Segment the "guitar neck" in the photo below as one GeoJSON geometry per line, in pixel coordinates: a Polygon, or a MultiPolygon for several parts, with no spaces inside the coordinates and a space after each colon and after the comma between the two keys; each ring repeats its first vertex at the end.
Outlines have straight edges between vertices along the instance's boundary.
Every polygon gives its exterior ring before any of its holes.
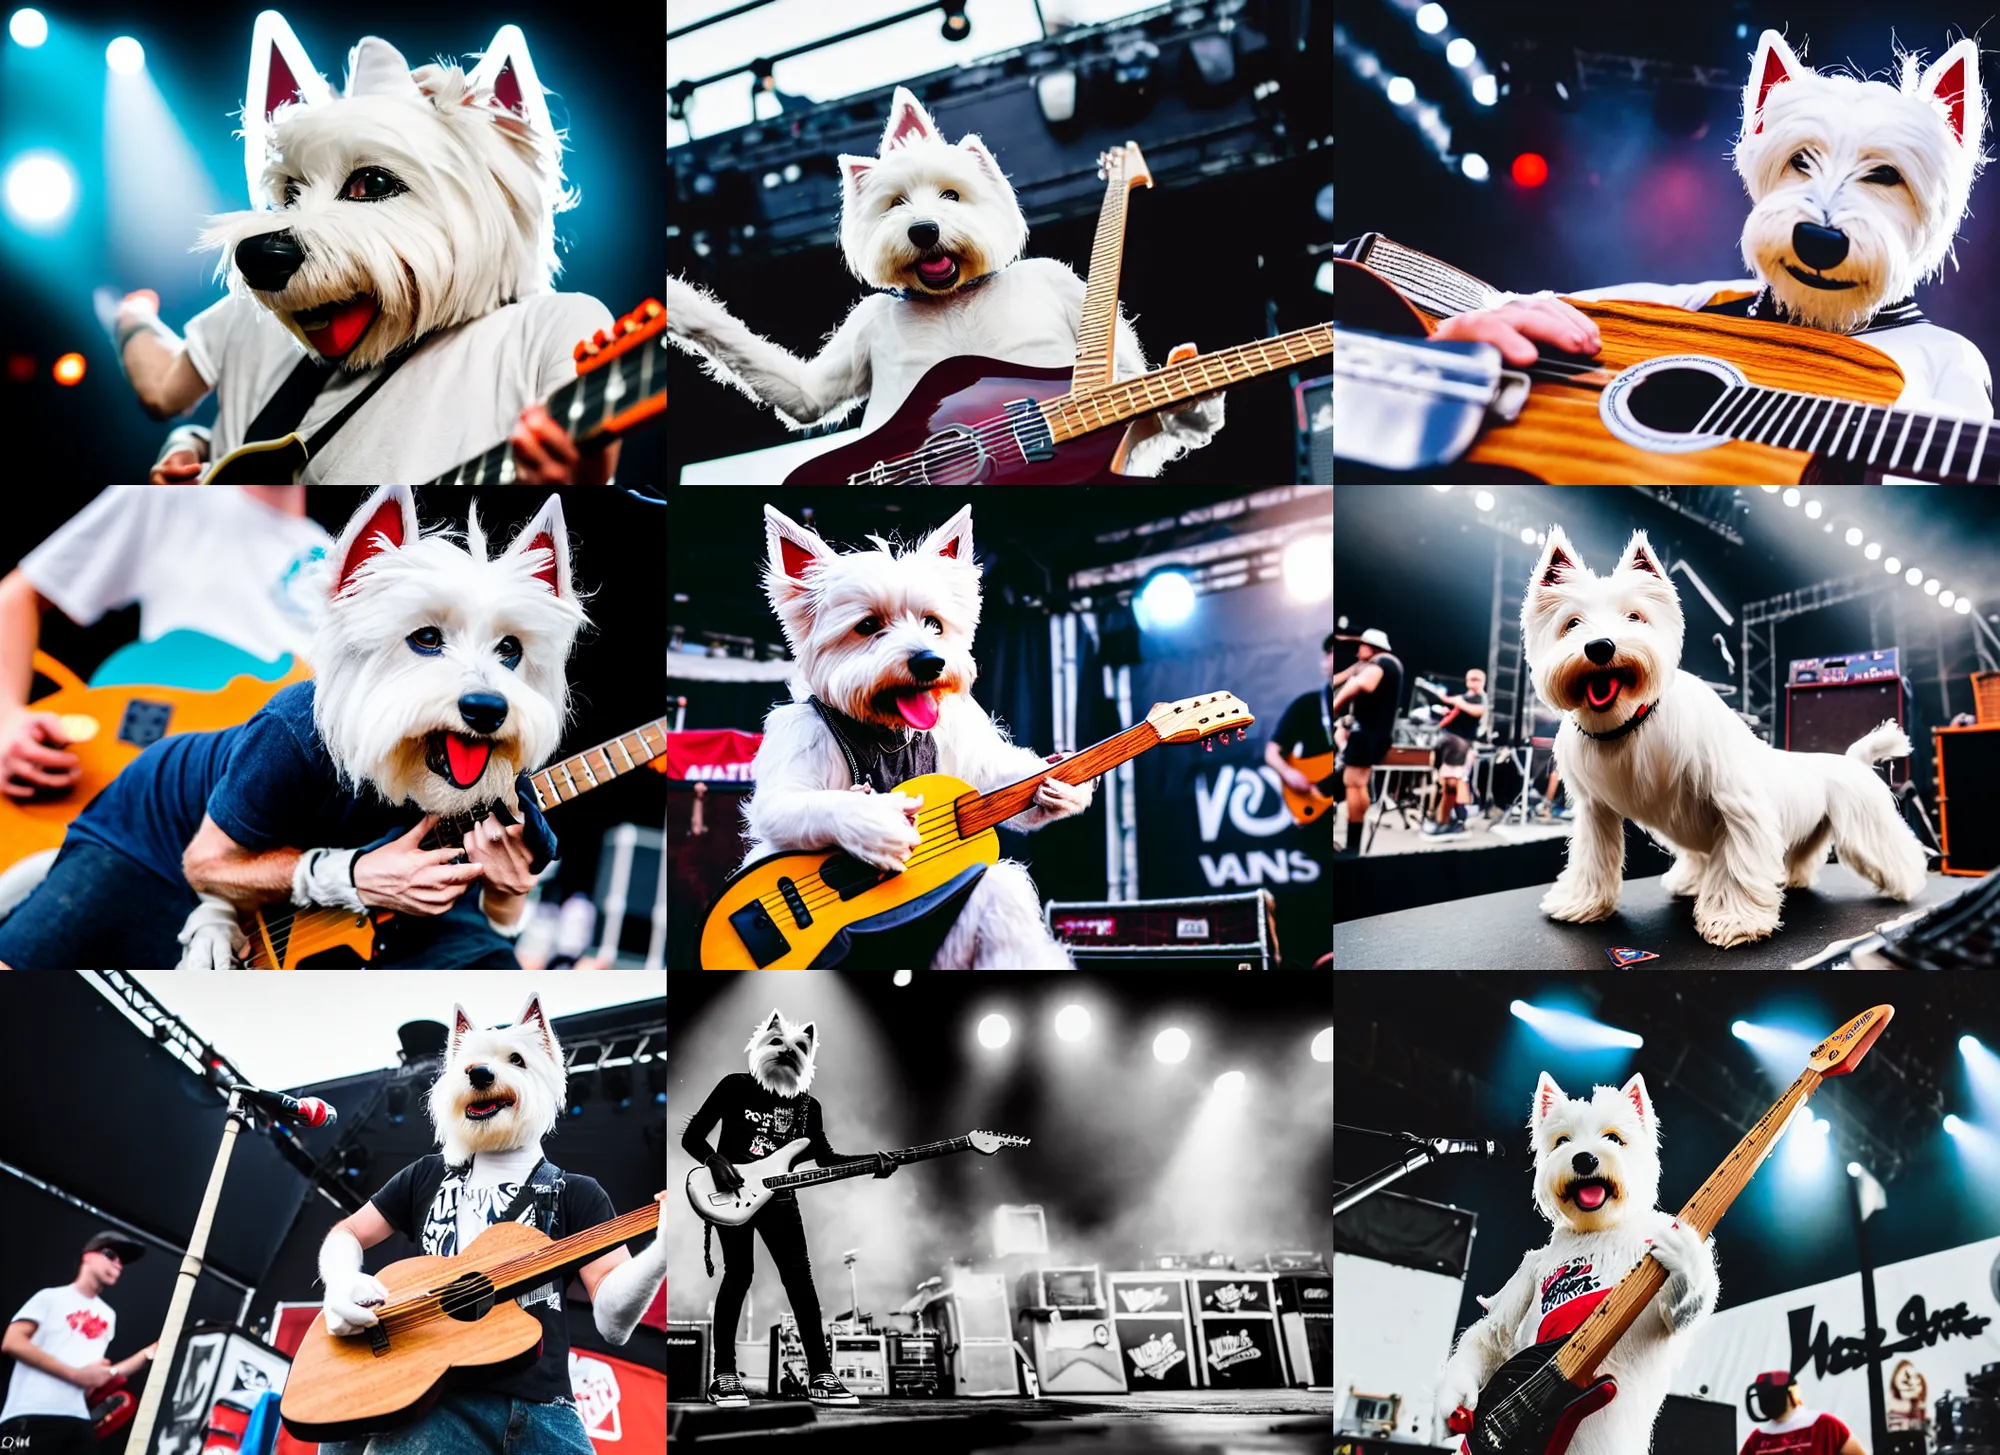
{"type": "Polygon", "coordinates": [[[1111,168],[1091,255],[1087,288],[1078,330],[1072,389],[1079,392],[1112,383],[1120,275],[1129,189],[1122,166],[1111,168]]]}
{"type": "Polygon", "coordinates": [[[1811,453],[1867,469],[1943,483],[2000,484],[2000,442],[1989,439],[1994,423],[1931,414],[1759,386],[1739,386],[1726,389],[1694,428],[1696,434],[1712,434],[1811,453]]]}
{"type": "Polygon", "coordinates": [[[1093,745],[1028,778],[978,796],[958,805],[957,822],[960,837],[969,837],[1018,815],[1031,805],[1037,786],[1050,776],[1069,783],[1080,783],[1105,773],[1156,745],[1161,737],[1149,722],[1143,722],[1093,745]]]}
{"type": "MultiPolygon", "coordinates": [[[[1774,1147],[1792,1116],[1820,1084],[1823,1074],[1808,1067],[1741,1140],[1678,1214],[1679,1221],[1707,1237],[1774,1147]]],[[[1579,1387],[1588,1385],[1604,1358],[1662,1287],[1667,1273],[1650,1254],[1637,1264],[1572,1334],[1555,1356],[1556,1366],[1566,1381],[1579,1387]]]]}
{"type": "Polygon", "coordinates": [[[1440,319],[1492,306],[1504,300],[1500,291],[1479,279],[1419,251],[1404,246],[1372,232],[1359,239],[1352,260],[1364,265],[1392,284],[1412,305],[1440,319]]]}
{"type": "Polygon", "coordinates": [[[1234,384],[1333,352],[1333,325],[1321,324],[1183,362],[1110,385],[1062,396],[1042,407],[1052,440],[1062,442],[1234,384]]]}
{"type": "MultiPolygon", "coordinates": [[[[496,1298],[506,1297],[536,1285],[566,1269],[576,1267],[634,1238],[658,1228],[662,1205],[657,1201],[484,1271],[494,1287],[496,1298]]],[[[384,1309],[383,1321],[393,1327],[397,1316],[426,1312],[436,1296],[432,1292],[412,1301],[412,1307],[384,1309]]]]}
{"type": "Polygon", "coordinates": [[[667,718],[662,717],[547,767],[529,776],[536,795],[537,807],[545,811],[649,763],[666,751],[667,718]]]}
{"type": "MultiPolygon", "coordinates": [[[[835,1181],[862,1175],[874,1175],[874,1161],[870,1158],[833,1167],[784,1174],[763,1179],[765,1188],[778,1189],[835,1181]]],[[[963,1136],[946,1140],[899,1150],[892,1154],[899,1164],[924,1160],[968,1150],[972,1147],[968,1136],[963,1136]]]]}
{"type": "MultiPolygon", "coordinates": [[[[605,442],[613,435],[664,408],[665,362],[656,360],[665,347],[663,339],[613,357],[555,390],[544,403],[549,415],[567,428],[580,447],[588,448],[605,442]]],[[[469,486],[516,483],[512,444],[504,441],[430,482],[432,486],[469,486]]]]}

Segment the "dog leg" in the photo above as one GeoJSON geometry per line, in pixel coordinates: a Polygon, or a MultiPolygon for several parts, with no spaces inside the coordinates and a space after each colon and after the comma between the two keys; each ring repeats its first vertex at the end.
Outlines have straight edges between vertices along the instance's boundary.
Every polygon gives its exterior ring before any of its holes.
{"type": "Polygon", "coordinates": [[[1689,850],[1683,850],[1678,853],[1674,863],[1662,878],[1661,888],[1671,897],[1692,896],[1696,894],[1704,869],[1705,855],[1689,850]]]}
{"type": "Polygon", "coordinates": [[[1602,920],[1616,911],[1622,883],[1623,816],[1601,803],[1585,800],[1578,805],[1576,825],[1571,838],[1566,866],[1538,906],[1543,914],[1559,920],[1580,923],[1602,920]]]}
{"type": "Polygon", "coordinates": [[[939,969],[1074,969],[1069,953],[1044,927],[1038,893],[1024,866],[1004,860],[989,868],[972,890],[930,968],[939,969]]]}
{"type": "Polygon", "coordinates": [[[1823,820],[1805,839],[1794,845],[1786,856],[1786,888],[1813,888],[1826,859],[1827,849],[1832,836],[1831,821],[1823,820]]]}
{"type": "Polygon", "coordinates": [[[1923,892],[1928,870],[1928,855],[1900,816],[1890,791],[1866,768],[1864,782],[1860,775],[1837,774],[1827,783],[1828,809],[1836,851],[1841,861],[1875,885],[1886,896],[1905,903],[1923,892]]]}
{"type": "Polygon", "coordinates": [[[1773,827],[1771,804],[1760,794],[1726,786],[1717,789],[1713,802],[1723,821],[1722,834],[1708,860],[1695,905],[1696,929],[1707,942],[1722,948],[1767,937],[1779,927],[1785,871],[1783,848],[1773,827]]]}
{"type": "Polygon", "coordinates": [[[794,429],[841,417],[871,391],[871,370],[864,336],[868,323],[890,300],[884,295],[872,295],[855,307],[813,360],[804,360],[747,328],[713,296],[671,276],[665,281],[669,337],[685,350],[703,359],[708,373],[777,411],[794,429]]]}

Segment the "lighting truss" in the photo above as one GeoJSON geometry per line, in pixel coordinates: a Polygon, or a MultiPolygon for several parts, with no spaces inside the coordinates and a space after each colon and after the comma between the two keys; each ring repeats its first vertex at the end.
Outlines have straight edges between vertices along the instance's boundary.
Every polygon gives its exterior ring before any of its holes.
{"type": "Polygon", "coordinates": [[[218,1050],[193,1033],[133,978],[121,971],[101,970],[93,972],[110,996],[162,1046],[180,1062],[226,1098],[228,1085],[248,1079],[218,1050]]]}
{"type": "Polygon", "coordinates": [[[1668,509],[1697,522],[1734,545],[1743,545],[1743,538],[1733,524],[1742,499],[1740,490],[1724,490],[1713,487],[1682,488],[1666,486],[1633,485],[1629,487],[1668,509]]]}

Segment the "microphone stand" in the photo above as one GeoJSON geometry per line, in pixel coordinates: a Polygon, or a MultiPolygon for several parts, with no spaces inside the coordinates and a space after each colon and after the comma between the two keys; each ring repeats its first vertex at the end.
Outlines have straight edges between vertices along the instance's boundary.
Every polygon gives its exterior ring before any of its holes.
{"type": "Polygon", "coordinates": [[[1349,1186],[1335,1197],[1332,1211],[1336,1217],[1346,1210],[1411,1173],[1441,1159],[1443,1155],[1434,1144],[1409,1133],[1390,1133],[1361,1127],[1346,1127],[1341,1129],[1396,1141],[1405,1147],[1401,1157],[1396,1161],[1349,1186]]]}

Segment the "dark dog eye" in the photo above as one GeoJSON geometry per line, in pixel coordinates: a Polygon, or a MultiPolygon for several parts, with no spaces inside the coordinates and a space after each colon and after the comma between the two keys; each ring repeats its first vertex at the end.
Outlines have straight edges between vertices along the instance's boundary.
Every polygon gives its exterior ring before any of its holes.
{"type": "Polygon", "coordinates": [[[509,1059],[514,1065],[525,1067],[525,1061],[519,1053],[511,1053],[509,1059]]]}
{"type": "Polygon", "coordinates": [[[956,202],[960,200],[959,194],[954,189],[944,189],[940,194],[942,199],[956,202]]]}
{"type": "Polygon", "coordinates": [[[409,190],[394,175],[379,167],[370,166],[356,169],[343,184],[342,194],[343,200],[370,201],[381,200],[409,190]]]}
{"type": "Polygon", "coordinates": [[[1565,634],[1580,624],[1582,619],[1578,617],[1572,617],[1563,625],[1562,632],[1565,634]]]}
{"type": "Polygon", "coordinates": [[[495,648],[503,666],[510,670],[517,669],[523,650],[521,644],[517,638],[510,635],[502,638],[495,648]]]}
{"type": "Polygon", "coordinates": [[[299,195],[301,184],[297,179],[287,179],[283,185],[283,205],[288,207],[295,204],[299,195]]]}
{"type": "Polygon", "coordinates": [[[1803,150],[1791,156],[1789,163],[1792,169],[1802,174],[1810,175],[1807,154],[1803,150]]]}
{"type": "Polygon", "coordinates": [[[891,209],[906,205],[906,198],[898,194],[888,205],[891,209]]]}
{"type": "Polygon", "coordinates": [[[413,650],[425,655],[436,655],[442,651],[444,641],[441,631],[434,626],[424,626],[409,634],[407,641],[413,650]]]}
{"type": "Polygon", "coordinates": [[[870,615],[857,624],[854,629],[857,634],[864,636],[871,636],[882,630],[882,623],[878,617],[870,615]]]}
{"type": "Polygon", "coordinates": [[[1605,1139],[1620,1147],[1625,1145],[1624,1139],[1615,1132],[1606,1131],[1604,1134],[1605,1139]]]}
{"type": "Polygon", "coordinates": [[[1642,615],[1636,612],[1628,613],[1628,620],[1644,624],[1645,620],[1642,615]]]}
{"type": "Polygon", "coordinates": [[[1862,180],[1876,185],[1889,186],[1899,185],[1904,181],[1901,173],[1894,167],[1885,164],[1877,167],[1864,176],[1862,180]]]}
{"type": "Polygon", "coordinates": [[[941,621],[935,615],[926,615],[923,619],[924,626],[933,632],[941,635],[943,629],[941,621]]]}
{"type": "Polygon", "coordinates": [[[1570,1140],[1569,1134],[1558,1135],[1552,1144],[1553,1147],[1559,1147],[1570,1140]]]}

